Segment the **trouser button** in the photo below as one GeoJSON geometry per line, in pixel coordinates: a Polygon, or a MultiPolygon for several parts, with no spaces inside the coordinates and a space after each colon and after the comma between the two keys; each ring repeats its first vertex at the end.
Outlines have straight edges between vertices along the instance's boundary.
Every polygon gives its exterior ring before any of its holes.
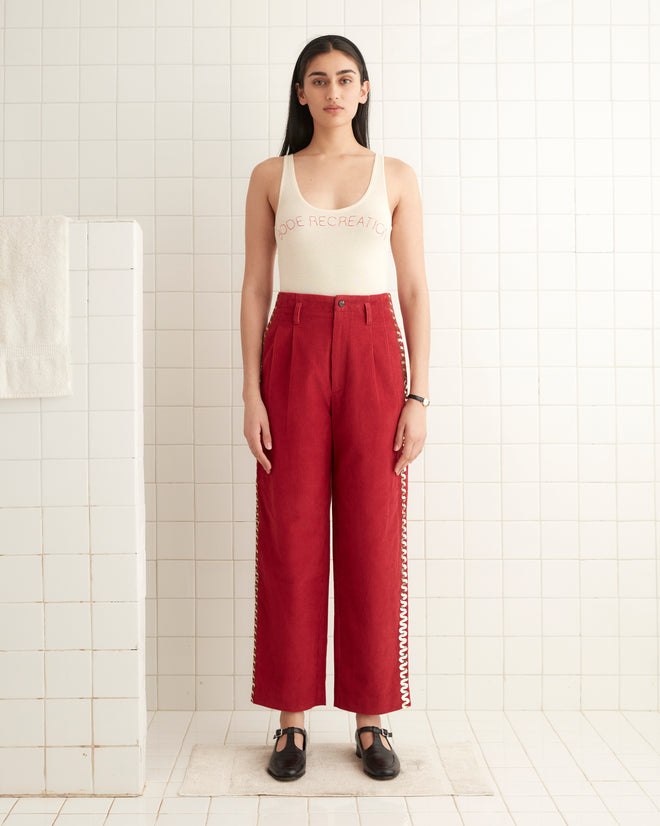
{"type": "Polygon", "coordinates": [[[340,299],[338,302],[338,306],[343,307],[345,303],[343,299],[340,299]]]}

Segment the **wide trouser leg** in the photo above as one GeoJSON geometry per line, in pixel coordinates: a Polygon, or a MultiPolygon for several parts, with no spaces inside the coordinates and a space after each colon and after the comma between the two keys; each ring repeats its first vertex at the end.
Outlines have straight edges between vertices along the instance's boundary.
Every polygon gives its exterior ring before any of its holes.
{"type": "Polygon", "coordinates": [[[281,292],[264,339],[262,362],[262,396],[268,412],[273,445],[268,454],[273,466],[270,474],[257,464],[257,526],[255,620],[252,702],[276,709],[298,711],[325,704],[325,674],[327,643],[331,469],[331,442],[329,396],[329,376],[326,369],[331,341],[331,318],[301,325],[300,306],[281,292]]]}
{"type": "Polygon", "coordinates": [[[403,345],[388,293],[372,296],[332,296],[280,293],[263,342],[261,394],[268,412],[273,442],[270,475],[257,464],[257,542],[255,596],[255,627],[252,702],[276,709],[298,711],[324,704],[328,606],[330,506],[332,496],[335,666],[334,705],[362,714],[381,714],[409,705],[406,522],[407,471],[395,475],[394,436],[405,397],[406,378],[403,345]]]}
{"type": "Polygon", "coordinates": [[[400,453],[392,450],[398,421],[405,400],[406,374],[402,340],[388,296],[371,296],[362,301],[343,303],[343,321],[335,320],[332,416],[333,462],[332,502],[333,538],[335,706],[361,714],[383,714],[409,705],[406,509],[407,469],[399,476],[393,470],[400,453]]]}

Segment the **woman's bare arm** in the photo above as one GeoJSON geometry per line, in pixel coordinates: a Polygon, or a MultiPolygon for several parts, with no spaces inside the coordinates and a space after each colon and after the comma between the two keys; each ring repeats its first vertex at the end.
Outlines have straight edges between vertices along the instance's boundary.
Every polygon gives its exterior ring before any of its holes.
{"type": "MultiPolygon", "coordinates": [[[[399,161],[397,171],[399,198],[392,217],[391,246],[397,274],[397,290],[404,328],[410,367],[409,392],[426,397],[429,393],[430,307],[424,260],[423,233],[423,215],[418,183],[414,170],[409,165],[399,161]]],[[[399,450],[403,444],[403,451],[395,467],[395,472],[399,472],[421,453],[426,436],[426,409],[418,401],[410,400],[405,404],[400,417],[395,438],[394,449],[399,450]]]]}
{"type": "Polygon", "coordinates": [[[268,198],[268,190],[274,166],[271,159],[258,164],[252,172],[246,198],[245,223],[245,265],[241,301],[241,315],[240,320],[243,367],[244,434],[252,452],[268,472],[272,467],[263,450],[263,446],[270,448],[272,443],[267,413],[260,393],[260,371],[263,333],[265,328],[272,299],[273,283],[273,269],[276,247],[274,232],[274,214],[268,198]]]}

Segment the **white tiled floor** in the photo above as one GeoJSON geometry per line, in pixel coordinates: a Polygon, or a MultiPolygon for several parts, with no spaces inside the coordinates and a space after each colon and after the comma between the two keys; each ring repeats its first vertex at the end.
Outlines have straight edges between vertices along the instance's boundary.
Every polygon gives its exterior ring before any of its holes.
{"type": "MultiPolygon", "coordinates": [[[[491,771],[498,793],[494,796],[315,798],[278,797],[246,798],[194,798],[177,796],[193,744],[203,742],[269,743],[279,720],[278,713],[259,709],[253,711],[201,712],[155,712],[150,720],[146,787],[140,798],[0,798],[0,826],[242,826],[479,826],[615,826],[660,826],[660,714],[654,712],[562,711],[455,712],[406,710],[383,716],[382,723],[393,730],[395,740],[474,739],[491,771]]],[[[305,718],[309,733],[323,731],[323,739],[353,737],[354,717],[338,710],[313,709],[305,718]]]]}

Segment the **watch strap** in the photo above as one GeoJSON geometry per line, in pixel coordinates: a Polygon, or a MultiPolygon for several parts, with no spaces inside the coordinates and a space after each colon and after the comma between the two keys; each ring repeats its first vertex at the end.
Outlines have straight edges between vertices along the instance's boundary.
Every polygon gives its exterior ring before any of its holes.
{"type": "Polygon", "coordinates": [[[430,400],[424,397],[414,394],[408,394],[407,397],[409,399],[414,399],[420,402],[425,407],[429,406],[430,402],[430,400]]]}

